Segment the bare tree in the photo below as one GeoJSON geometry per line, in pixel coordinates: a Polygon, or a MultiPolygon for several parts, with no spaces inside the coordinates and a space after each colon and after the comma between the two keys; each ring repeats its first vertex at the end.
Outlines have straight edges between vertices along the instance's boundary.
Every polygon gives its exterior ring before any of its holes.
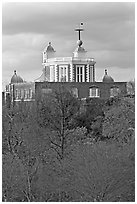
{"type": "Polygon", "coordinates": [[[33,146],[35,146],[36,148],[37,142],[35,138],[35,141],[32,130],[30,135],[30,130],[38,128],[35,125],[36,121],[35,120],[35,116],[34,109],[32,113],[32,109],[35,107],[33,106],[35,105],[22,103],[8,109],[4,107],[3,114],[3,169],[3,184],[5,180],[7,184],[3,187],[4,191],[3,197],[4,195],[4,201],[5,199],[9,200],[11,196],[11,193],[8,197],[8,189],[14,187],[15,183],[20,186],[22,185],[22,188],[20,190],[23,194],[27,201],[32,201],[33,199],[33,195],[31,191],[32,187],[31,185],[33,180],[33,178],[36,174],[38,169],[39,161],[39,155],[35,153],[33,146]],[[12,182],[8,182],[7,178],[6,180],[7,174],[11,174],[12,173],[6,169],[10,169],[9,168],[14,170],[16,172],[15,169],[17,169],[21,172],[20,177],[16,178],[15,180],[13,179],[12,178],[18,176],[15,174],[17,173],[11,175],[11,176],[12,182]],[[28,143],[31,138],[31,144],[28,143]],[[9,165],[7,165],[8,160],[9,161],[9,165]],[[5,186],[9,186],[6,189],[5,186]]]}
{"type": "Polygon", "coordinates": [[[67,91],[62,87],[60,87],[59,90],[53,91],[55,92],[42,99],[38,106],[39,116],[39,123],[48,130],[49,130],[49,134],[47,130],[46,133],[48,136],[50,142],[51,148],[53,148],[56,152],[60,159],[63,159],[65,152],[66,147],[67,149],[67,142],[70,138],[69,137],[69,132],[68,130],[72,129],[73,120],[76,115],[78,112],[80,107],[80,103],[77,99],[73,97],[69,91],[67,91]]]}

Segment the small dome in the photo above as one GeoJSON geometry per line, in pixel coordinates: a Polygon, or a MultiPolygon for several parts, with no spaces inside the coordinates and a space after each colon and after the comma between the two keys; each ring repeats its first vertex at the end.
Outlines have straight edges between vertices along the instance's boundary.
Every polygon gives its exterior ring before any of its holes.
{"type": "Polygon", "coordinates": [[[16,70],[15,69],[14,74],[11,79],[11,84],[18,83],[23,83],[23,79],[19,76],[16,74],[16,70]]]}
{"type": "Polygon", "coordinates": [[[49,44],[45,49],[46,52],[55,52],[54,48],[51,46],[51,42],[49,42],[49,44]]]}
{"type": "Polygon", "coordinates": [[[114,79],[110,76],[107,74],[107,70],[105,70],[105,74],[103,78],[103,82],[107,83],[111,83],[114,82],[114,79]]]}

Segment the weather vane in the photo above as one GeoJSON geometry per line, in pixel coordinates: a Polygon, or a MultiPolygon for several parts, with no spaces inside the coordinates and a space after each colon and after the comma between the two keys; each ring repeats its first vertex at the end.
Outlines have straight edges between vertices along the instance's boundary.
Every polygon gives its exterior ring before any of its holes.
{"type": "Polygon", "coordinates": [[[83,24],[81,21],[79,28],[76,28],[75,31],[77,31],[79,34],[79,41],[80,39],[80,32],[83,31],[84,31],[84,29],[80,27],[84,25],[83,24]]]}

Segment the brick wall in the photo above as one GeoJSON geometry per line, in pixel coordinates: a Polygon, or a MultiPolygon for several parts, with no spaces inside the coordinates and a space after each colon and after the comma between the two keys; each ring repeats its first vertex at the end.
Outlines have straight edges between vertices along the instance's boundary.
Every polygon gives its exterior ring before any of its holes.
{"type": "Polygon", "coordinates": [[[126,82],[117,82],[111,83],[93,82],[84,82],[80,83],[76,82],[57,82],[36,82],[35,85],[35,92],[37,97],[40,94],[42,94],[42,89],[53,89],[58,90],[60,86],[62,86],[66,88],[66,90],[70,90],[75,87],[76,88],[78,89],[78,97],[81,98],[89,98],[89,91],[90,87],[94,86],[99,88],[100,92],[100,98],[105,99],[109,98],[110,96],[110,88],[114,86],[120,87],[119,88],[122,94],[124,94],[124,96],[127,92],[126,86],[126,82]]]}

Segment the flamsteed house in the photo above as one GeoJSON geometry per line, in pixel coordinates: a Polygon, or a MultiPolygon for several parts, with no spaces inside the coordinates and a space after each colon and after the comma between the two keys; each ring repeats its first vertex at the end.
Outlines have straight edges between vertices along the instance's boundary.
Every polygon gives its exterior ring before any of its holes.
{"type": "Polygon", "coordinates": [[[36,99],[39,94],[42,95],[48,94],[57,89],[60,85],[64,87],[72,93],[76,97],[81,99],[90,98],[102,98],[107,99],[107,98],[116,96],[120,94],[126,94],[127,89],[126,86],[126,82],[115,82],[113,78],[109,76],[106,69],[103,77],[101,82],[96,82],[95,69],[96,62],[93,57],[88,57],[88,52],[84,49],[80,34],[83,29],[81,26],[77,29],[75,29],[78,33],[79,39],[78,37],[77,46],[71,56],[72,57],[56,57],[56,52],[50,41],[48,45],[43,51],[42,54],[42,64],[43,68],[41,76],[33,82],[26,82],[20,77],[16,71],[14,71],[14,74],[11,79],[10,83],[6,86],[5,95],[5,101],[10,100],[11,102],[18,101],[32,101],[36,99]]]}

